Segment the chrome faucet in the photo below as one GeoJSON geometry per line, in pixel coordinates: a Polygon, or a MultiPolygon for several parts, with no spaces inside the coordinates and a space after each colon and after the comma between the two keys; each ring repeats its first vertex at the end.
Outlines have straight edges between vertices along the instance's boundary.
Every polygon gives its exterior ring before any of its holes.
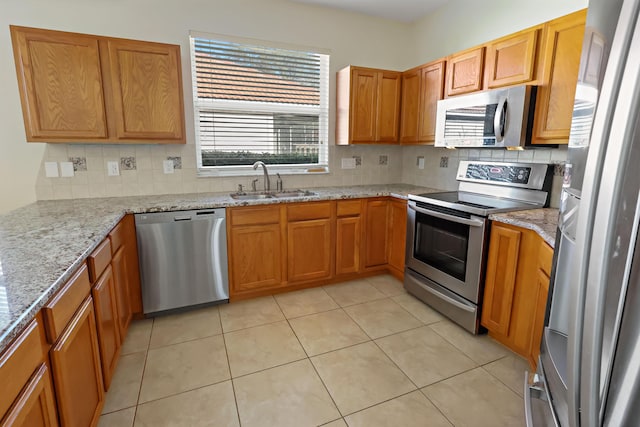
{"type": "Polygon", "coordinates": [[[258,161],[253,164],[253,168],[255,171],[258,167],[262,166],[264,174],[264,190],[268,192],[269,190],[270,192],[270,181],[268,172],[267,167],[262,161],[258,161]]]}

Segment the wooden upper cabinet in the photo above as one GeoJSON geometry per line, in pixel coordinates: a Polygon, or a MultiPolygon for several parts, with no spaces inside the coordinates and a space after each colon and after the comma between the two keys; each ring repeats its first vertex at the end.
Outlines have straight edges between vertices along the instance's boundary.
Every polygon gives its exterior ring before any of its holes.
{"type": "Polygon", "coordinates": [[[399,131],[401,86],[401,76],[399,72],[350,66],[338,72],[336,80],[337,90],[337,100],[336,145],[342,145],[365,143],[397,143],[399,131]]]}
{"type": "Polygon", "coordinates": [[[484,56],[485,50],[484,46],[460,52],[450,56],[447,61],[446,80],[446,95],[451,96],[482,90],[483,80],[484,56]]]}
{"type": "Polygon", "coordinates": [[[532,140],[532,144],[567,144],[570,131],[575,93],[579,70],[581,53],[586,19],[586,9],[546,23],[543,31],[540,70],[541,76],[537,96],[532,140]]]}
{"type": "Polygon", "coordinates": [[[403,73],[402,82],[402,97],[400,139],[401,144],[432,143],[435,139],[435,128],[437,105],[437,101],[443,99],[445,70],[445,60],[440,60],[410,71],[403,73]]]}
{"type": "Polygon", "coordinates": [[[485,77],[485,88],[495,88],[503,86],[527,83],[533,81],[536,77],[536,61],[538,41],[542,26],[538,26],[509,36],[492,42],[486,46],[485,77]]]}
{"type": "Polygon", "coordinates": [[[115,112],[116,138],[126,140],[148,139],[155,140],[174,140],[179,141],[184,139],[184,109],[183,105],[180,50],[180,46],[119,39],[108,39],[107,42],[110,62],[111,82],[115,112]]]}
{"type": "Polygon", "coordinates": [[[375,140],[378,142],[397,143],[399,134],[400,101],[401,91],[401,74],[396,72],[386,71],[379,71],[378,93],[377,106],[376,110],[377,114],[376,125],[376,136],[375,140]]]}
{"type": "Polygon", "coordinates": [[[98,39],[93,36],[10,26],[27,140],[33,142],[67,139],[106,140],[108,135],[99,46],[98,39]]]}
{"type": "Polygon", "coordinates": [[[119,143],[124,142],[185,143],[184,114],[179,46],[48,30],[11,26],[13,48],[27,138],[28,142],[72,142],[119,143]]]}

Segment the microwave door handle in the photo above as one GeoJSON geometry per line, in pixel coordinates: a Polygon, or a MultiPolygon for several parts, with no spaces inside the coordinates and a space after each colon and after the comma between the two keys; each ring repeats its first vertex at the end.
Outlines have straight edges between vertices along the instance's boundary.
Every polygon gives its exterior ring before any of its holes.
{"type": "Polygon", "coordinates": [[[408,207],[413,210],[421,213],[435,217],[453,222],[476,227],[481,227],[484,225],[484,221],[477,219],[468,219],[442,213],[434,211],[428,210],[409,204],[408,207]]]}
{"type": "Polygon", "coordinates": [[[499,101],[494,118],[494,130],[496,143],[503,142],[504,138],[504,134],[505,120],[507,100],[506,97],[502,97],[499,101]]]}

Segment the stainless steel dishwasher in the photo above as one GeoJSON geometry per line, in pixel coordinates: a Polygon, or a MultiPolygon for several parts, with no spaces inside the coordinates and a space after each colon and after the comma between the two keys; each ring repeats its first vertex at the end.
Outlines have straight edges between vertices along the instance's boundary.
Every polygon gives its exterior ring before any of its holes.
{"type": "Polygon", "coordinates": [[[135,220],[138,244],[144,314],[149,315],[182,308],[219,302],[229,302],[225,208],[219,209],[196,210],[139,214],[135,215],[135,220]]]}

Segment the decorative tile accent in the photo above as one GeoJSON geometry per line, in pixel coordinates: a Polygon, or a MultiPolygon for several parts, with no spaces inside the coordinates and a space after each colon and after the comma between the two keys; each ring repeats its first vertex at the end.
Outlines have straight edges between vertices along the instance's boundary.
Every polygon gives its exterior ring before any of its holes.
{"type": "Polygon", "coordinates": [[[448,156],[442,156],[440,159],[440,167],[443,168],[448,168],[449,158],[448,156]]]}
{"type": "Polygon", "coordinates": [[[167,160],[172,160],[174,164],[174,169],[182,169],[182,158],[179,156],[173,157],[169,156],[168,158],[167,156],[167,160]]]}
{"type": "Polygon", "coordinates": [[[380,155],[379,158],[379,165],[387,165],[388,163],[388,156],[386,155],[380,155]]]}
{"type": "Polygon", "coordinates": [[[68,161],[73,163],[73,166],[74,172],[83,171],[87,171],[87,162],[86,157],[69,157],[68,161]]]}
{"type": "Polygon", "coordinates": [[[132,157],[121,157],[120,160],[120,169],[123,170],[136,170],[137,168],[136,161],[136,157],[130,156],[132,157]]]}
{"type": "Polygon", "coordinates": [[[565,168],[565,164],[563,163],[556,163],[558,164],[554,164],[554,176],[564,176],[565,168]]]}

